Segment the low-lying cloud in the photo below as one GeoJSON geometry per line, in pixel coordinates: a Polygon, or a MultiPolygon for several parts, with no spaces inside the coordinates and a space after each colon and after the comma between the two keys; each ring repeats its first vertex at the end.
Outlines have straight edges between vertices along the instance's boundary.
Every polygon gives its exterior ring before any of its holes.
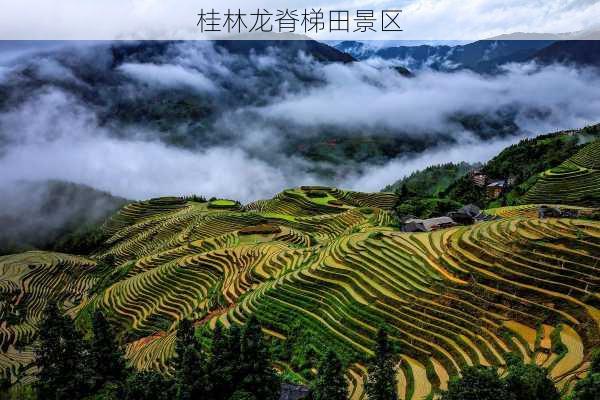
{"type": "Polygon", "coordinates": [[[358,190],[377,190],[422,167],[452,161],[486,161],[505,146],[525,137],[563,129],[580,127],[597,122],[600,108],[600,75],[593,69],[577,69],[564,66],[511,65],[499,76],[483,76],[470,72],[420,72],[408,79],[384,63],[322,64],[306,55],[285,56],[275,50],[264,53],[234,54],[205,43],[172,44],[169,51],[144,59],[129,60],[113,67],[110,52],[103,48],[97,51],[103,61],[95,66],[88,50],[81,65],[74,64],[77,57],[58,57],[52,53],[5,65],[0,71],[0,91],[4,87],[11,95],[0,111],[0,186],[21,180],[59,179],[86,184],[133,200],[166,195],[198,194],[238,199],[244,202],[269,197],[287,187],[316,183],[330,184],[358,190]],[[414,140],[428,136],[433,143],[425,151],[400,153],[388,159],[349,162],[344,168],[312,162],[289,146],[299,140],[308,144],[330,132],[335,136],[358,137],[384,136],[414,140]],[[210,116],[186,114],[164,128],[144,121],[145,108],[175,98],[177,104],[165,103],[169,113],[186,111],[187,104],[194,113],[199,102],[211,112],[210,116]],[[475,133],[459,121],[463,117],[484,116],[492,122],[508,119],[517,129],[505,135],[488,134],[485,126],[475,133]],[[123,121],[113,114],[122,111],[119,101],[134,109],[132,117],[123,121]],[[317,173],[321,166],[340,171],[334,175],[317,173]],[[26,96],[16,90],[23,81],[29,85],[26,96]]]}
{"type": "Polygon", "coordinates": [[[495,156],[502,149],[514,143],[516,139],[512,137],[507,139],[499,139],[484,142],[480,140],[472,140],[466,139],[463,143],[449,147],[434,148],[421,155],[409,157],[400,157],[378,166],[368,166],[358,174],[352,174],[342,181],[341,187],[349,187],[364,191],[379,191],[383,186],[395,182],[389,177],[404,177],[433,165],[438,165],[452,162],[453,163],[467,162],[471,164],[486,162],[495,156]]]}
{"type": "Polygon", "coordinates": [[[126,74],[135,79],[148,84],[160,87],[171,88],[188,88],[194,90],[211,92],[216,90],[216,86],[199,71],[177,65],[138,64],[132,63],[127,63],[120,66],[119,69],[126,74]]]}
{"type": "Polygon", "coordinates": [[[246,200],[259,198],[268,194],[273,194],[291,184],[298,184],[316,179],[307,174],[299,176],[293,167],[303,162],[299,160],[289,160],[290,164],[272,165],[263,160],[253,158],[238,147],[213,147],[195,151],[174,147],[156,140],[146,140],[139,131],[137,139],[133,134],[120,139],[106,127],[101,127],[92,111],[61,91],[51,89],[37,94],[21,107],[0,116],[0,128],[3,132],[14,131],[13,141],[0,159],[0,185],[7,185],[11,182],[56,179],[85,184],[129,198],[140,199],[164,195],[201,194],[208,196],[222,196],[246,200]]]}
{"type": "Polygon", "coordinates": [[[2,204],[0,211],[0,254],[22,251],[36,248],[51,249],[66,234],[76,231],[84,231],[92,225],[101,223],[126,203],[125,199],[115,197],[88,187],[74,184],[56,181],[22,181],[12,183],[8,185],[0,185],[0,197],[2,204]]]}
{"type": "Polygon", "coordinates": [[[379,69],[360,63],[352,65],[331,64],[323,67],[322,72],[327,84],[298,93],[290,94],[258,111],[271,118],[283,118],[303,126],[315,126],[327,124],[352,128],[400,130],[416,133],[456,129],[449,125],[449,120],[454,116],[461,113],[493,115],[502,110],[515,109],[522,129],[539,132],[540,126],[559,127],[579,126],[592,121],[600,107],[600,97],[595,89],[600,86],[600,76],[595,70],[575,69],[558,65],[541,68],[533,64],[525,65],[516,64],[507,66],[504,74],[496,76],[484,76],[468,71],[450,73],[425,71],[408,80],[391,69],[379,69]],[[544,118],[537,118],[533,113],[544,112],[544,118]]]}

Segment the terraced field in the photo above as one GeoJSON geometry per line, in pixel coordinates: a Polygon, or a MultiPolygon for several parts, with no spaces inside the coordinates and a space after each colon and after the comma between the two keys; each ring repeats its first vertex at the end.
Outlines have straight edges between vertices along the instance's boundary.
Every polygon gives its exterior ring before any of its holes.
{"type": "Polygon", "coordinates": [[[600,140],[595,140],[587,145],[572,157],[564,162],[560,166],[542,173],[535,184],[525,195],[523,199],[524,203],[544,203],[563,204],[594,207],[600,207],[600,140]]]}
{"type": "Polygon", "coordinates": [[[285,341],[296,325],[304,327],[317,353],[333,346],[349,361],[348,380],[353,399],[363,399],[365,367],[377,328],[385,322],[401,356],[397,375],[401,399],[425,399],[446,388],[449,377],[468,364],[503,365],[506,351],[519,353],[525,360],[547,366],[559,386],[566,391],[585,373],[590,349],[600,343],[600,222],[566,219],[539,219],[518,215],[470,226],[416,234],[399,232],[390,210],[396,202],[395,195],[382,193],[366,194],[335,189],[306,187],[287,190],[270,199],[224,209],[176,198],[157,199],[128,205],[105,226],[111,237],[91,259],[52,253],[28,253],[0,258],[2,314],[19,312],[18,318],[2,319],[0,367],[11,369],[15,377],[31,359],[31,340],[41,308],[49,298],[60,299],[83,329],[87,326],[90,313],[100,307],[111,320],[132,364],[141,369],[166,370],[174,347],[174,330],[181,318],[193,318],[198,326],[214,327],[218,320],[226,325],[242,323],[255,314],[273,341],[285,341]],[[114,263],[108,271],[102,270],[108,261],[114,263]]]}
{"type": "Polygon", "coordinates": [[[15,380],[25,383],[31,381],[34,370],[31,365],[33,354],[32,342],[36,333],[36,325],[41,320],[43,311],[49,299],[56,301],[72,316],[77,315],[77,305],[86,301],[89,296],[89,291],[97,279],[96,263],[92,260],[66,254],[38,252],[33,252],[0,257],[0,368],[9,371],[15,380]]]}
{"type": "Polygon", "coordinates": [[[580,216],[590,216],[599,210],[596,208],[575,206],[555,204],[544,204],[529,204],[494,208],[485,210],[487,214],[504,218],[517,217],[517,216],[531,218],[538,218],[538,210],[540,206],[545,206],[558,209],[562,211],[568,211],[580,216]]]}

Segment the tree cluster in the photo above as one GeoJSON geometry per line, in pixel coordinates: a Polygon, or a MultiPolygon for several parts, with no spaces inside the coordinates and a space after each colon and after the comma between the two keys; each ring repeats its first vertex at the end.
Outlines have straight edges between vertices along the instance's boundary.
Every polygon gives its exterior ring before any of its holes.
{"type": "MultiPolygon", "coordinates": [[[[258,320],[253,316],[241,327],[233,325],[227,330],[218,323],[208,345],[198,339],[193,322],[185,319],[180,322],[176,333],[175,354],[169,365],[169,371],[166,375],[155,371],[135,371],[127,367],[123,353],[114,336],[109,322],[99,310],[93,314],[91,339],[85,340],[70,318],[61,313],[55,302],[47,306],[39,331],[39,346],[36,352],[38,379],[34,386],[35,395],[27,398],[58,400],[111,400],[115,399],[134,400],[275,400],[280,397],[281,379],[272,368],[271,352],[264,339],[258,320]]],[[[560,400],[560,395],[544,369],[534,364],[525,364],[518,356],[506,354],[507,371],[502,377],[495,368],[478,366],[468,367],[450,380],[447,391],[442,394],[442,400],[560,400]]],[[[377,332],[373,353],[368,364],[368,374],[365,389],[368,400],[397,400],[396,370],[399,360],[384,328],[377,332]]],[[[348,398],[348,387],[345,376],[347,366],[333,350],[328,350],[320,360],[316,376],[311,387],[310,400],[344,400],[348,398]]],[[[577,383],[568,400],[600,400],[600,350],[593,354],[589,375],[577,383]]],[[[0,381],[0,394],[9,389],[10,380],[4,376],[0,381]]]]}
{"type": "Polygon", "coordinates": [[[600,349],[596,349],[593,353],[592,356],[590,368],[588,375],[577,383],[569,399],[570,400],[596,400],[600,399],[600,349]]]}
{"type": "Polygon", "coordinates": [[[90,396],[95,393],[102,394],[102,398],[119,397],[123,395],[123,382],[129,372],[122,353],[115,339],[110,325],[101,312],[94,313],[92,324],[93,330],[93,338],[87,342],[75,327],[71,319],[61,313],[56,303],[51,302],[45,309],[44,316],[39,329],[39,346],[36,352],[36,364],[39,369],[38,380],[35,385],[36,394],[39,399],[82,399],[90,396]]]}
{"type": "MultiPolygon", "coordinates": [[[[504,376],[500,376],[496,368],[479,366],[467,367],[461,371],[461,376],[456,376],[451,379],[448,386],[448,391],[443,394],[442,400],[560,400],[561,396],[553,382],[548,376],[548,371],[534,364],[525,364],[522,359],[512,354],[506,354],[507,372],[504,376]]],[[[578,400],[587,400],[586,397],[578,400]]]]}
{"type": "Polygon", "coordinates": [[[260,325],[253,316],[244,327],[233,326],[229,329],[223,329],[219,324],[214,331],[210,348],[205,348],[196,337],[193,322],[184,319],[180,323],[176,334],[175,355],[171,362],[169,375],[153,371],[133,371],[127,367],[123,353],[115,339],[110,325],[101,312],[95,312],[92,323],[93,333],[91,340],[85,340],[68,316],[63,315],[54,302],[46,308],[39,332],[40,345],[36,352],[36,361],[39,372],[35,390],[38,399],[65,400],[81,399],[108,400],[116,399],[135,400],[165,400],[169,399],[188,400],[196,399],[209,400],[278,400],[281,383],[278,376],[273,369],[269,349],[264,341],[260,325]]]}

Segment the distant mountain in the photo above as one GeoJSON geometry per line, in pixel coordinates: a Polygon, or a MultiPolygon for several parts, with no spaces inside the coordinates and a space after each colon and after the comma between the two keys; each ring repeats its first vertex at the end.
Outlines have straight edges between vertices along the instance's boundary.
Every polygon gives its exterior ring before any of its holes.
{"type": "Polygon", "coordinates": [[[365,44],[366,43],[355,41],[343,41],[333,46],[333,47],[343,52],[351,55],[357,59],[365,59],[371,57],[376,51],[376,49],[365,44]]]}
{"type": "Polygon", "coordinates": [[[556,41],[561,40],[600,40],[600,31],[595,28],[585,30],[572,32],[556,33],[546,33],[524,32],[516,32],[508,34],[504,34],[489,38],[486,40],[552,40],[556,41]]]}
{"type": "Polygon", "coordinates": [[[468,69],[481,73],[488,73],[496,71],[502,65],[513,62],[522,62],[535,61],[543,64],[560,63],[566,63],[585,66],[600,66],[600,40],[593,40],[600,37],[600,32],[575,32],[560,34],[526,33],[516,33],[504,35],[463,45],[452,46],[444,45],[435,46],[431,45],[407,46],[373,47],[361,42],[351,41],[345,41],[334,45],[338,50],[350,54],[361,61],[370,58],[381,58],[385,60],[394,60],[410,70],[417,70],[425,67],[442,71],[450,71],[462,69],[468,69]]]}
{"type": "Polygon", "coordinates": [[[594,40],[569,40],[567,41],[560,41],[552,44],[536,52],[532,58],[537,61],[544,64],[559,63],[563,63],[590,66],[600,66],[600,41],[594,40]]]}
{"type": "MultiPolygon", "coordinates": [[[[600,40],[536,40],[534,34],[523,36],[532,38],[528,40],[509,40],[510,35],[498,36],[507,40],[482,40],[464,45],[454,46],[432,46],[428,45],[387,47],[376,49],[360,42],[347,41],[339,43],[335,46],[338,50],[348,53],[361,60],[375,57],[387,60],[396,60],[409,69],[416,70],[426,67],[442,71],[450,71],[462,69],[468,69],[482,73],[494,72],[501,65],[513,62],[521,62],[536,61],[543,64],[564,63],[586,66],[600,66],[600,40]]],[[[539,37],[549,37],[540,33],[539,37]]]]}
{"type": "Polygon", "coordinates": [[[361,60],[375,57],[387,60],[397,60],[404,66],[410,70],[415,70],[427,67],[437,70],[448,71],[463,69],[469,69],[479,72],[491,72],[500,65],[510,62],[520,62],[527,61],[539,51],[554,43],[552,40],[483,40],[464,45],[452,46],[443,45],[437,46],[430,45],[386,47],[378,49],[373,49],[360,42],[344,41],[335,46],[338,50],[346,52],[361,60]]]}
{"type": "Polygon", "coordinates": [[[270,48],[274,48],[295,54],[301,51],[314,57],[316,60],[324,62],[344,62],[344,63],[356,61],[354,57],[346,52],[318,41],[310,40],[274,40],[252,41],[245,40],[217,41],[217,45],[224,48],[233,53],[240,54],[247,54],[252,51],[257,52],[265,52],[270,48]]]}
{"type": "Polygon", "coordinates": [[[52,180],[37,182],[20,182],[0,187],[0,197],[3,205],[0,211],[0,244],[0,254],[7,254],[31,249],[82,250],[82,239],[75,236],[86,236],[96,229],[98,225],[129,201],[85,185],[52,180]]]}
{"type": "MultiPolygon", "coordinates": [[[[276,49],[288,56],[295,57],[301,51],[315,58],[316,60],[324,62],[351,62],[356,60],[353,56],[327,44],[307,38],[304,40],[221,40],[212,42],[216,47],[224,49],[233,54],[247,55],[251,53],[259,54],[263,54],[273,49],[276,49]]],[[[124,62],[149,62],[154,60],[158,57],[162,57],[166,56],[173,45],[184,42],[168,41],[141,41],[143,42],[120,43],[111,47],[114,62],[114,66],[118,65],[124,62]]]]}
{"type": "MultiPolygon", "coordinates": [[[[276,103],[278,99],[304,94],[307,89],[318,89],[328,84],[328,78],[316,64],[349,63],[357,59],[343,51],[313,40],[299,41],[244,41],[192,42],[152,41],[105,43],[94,44],[92,48],[68,48],[37,55],[24,59],[12,69],[10,78],[0,82],[0,114],[21,108],[33,100],[59,91],[65,101],[82,106],[67,109],[84,109],[97,118],[98,125],[119,138],[128,138],[139,134],[170,145],[195,151],[218,146],[239,145],[241,126],[261,130],[270,129],[277,138],[278,156],[303,158],[313,163],[310,172],[326,178],[356,173],[358,163],[367,162],[381,164],[400,155],[420,153],[431,147],[456,143],[456,136],[444,129],[432,128],[420,135],[411,135],[410,128],[378,126],[368,130],[345,124],[307,126],[303,124],[281,123],[275,115],[270,115],[268,122],[259,114],[264,107],[276,103]],[[198,82],[214,90],[205,90],[197,87],[198,82]],[[309,61],[302,54],[312,57],[317,62],[309,61]]],[[[519,111],[515,108],[505,107],[495,112],[484,114],[467,110],[448,117],[451,124],[471,132],[481,139],[511,136],[520,130],[514,120],[519,111]]],[[[274,155],[264,147],[244,141],[244,149],[250,156],[271,161],[274,155]]],[[[0,127],[0,150],[19,139],[13,137],[14,131],[0,127]]],[[[412,76],[411,70],[397,64],[395,71],[406,78],[412,76]]]]}

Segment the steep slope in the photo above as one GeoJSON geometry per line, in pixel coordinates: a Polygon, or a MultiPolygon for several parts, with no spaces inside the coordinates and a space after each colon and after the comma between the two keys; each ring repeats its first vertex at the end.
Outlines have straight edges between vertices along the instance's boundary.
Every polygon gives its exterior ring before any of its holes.
{"type": "Polygon", "coordinates": [[[406,177],[397,181],[391,185],[390,184],[381,191],[388,192],[398,191],[404,184],[411,191],[427,197],[434,196],[448,188],[453,182],[467,174],[471,170],[476,166],[463,162],[458,164],[451,163],[440,165],[431,166],[423,170],[417,171],[406,177]]]}
{"type": "Polygon", "coordinates": [[[76,316],[76,306],[89,296],[89,292],[97,278],[96,262],[82,257],[58,253],[32,251],[25,253],[0,257],[0,368],[19,383],[28,383],[34,380],[33,349],[32,344],[36,334],[36,326],[42,318],[44,309],[48,301],[54,300],[71,316],[76,316]]]}
{"type": "MultiPolygon", "coordinates": [[[[473,203],[485,208],[497,206],[500,204],[491,204],[504,202],[508,205],[514,205],[523,203],[522,197],[533,185],[537,175],[547,170],[558,166],[567,159],[577,153],[583,146],[583,142],[600,138],[600,125],[594,125],[582,129],[557,132],[523,140],[504,149],[481,168],[481,172],[485,174],[492,180],[513,178],[514,182],[509,192],[504,194],[503,199],[493,201],[487,197],[485,190],[473,184],[467,175],[453,182],[441,196],[464,204],[473,203]]],[[[545,202],[561,203],[550,199],[545,202]]]]}
{"type": "MultiPolygon", "coordinates": [[[[172,197],[128,204],[105,227],[110,236],[103,249],[88,260],[59,254],[31,253],[0,258],[2,298],[0,310],[24,309],[17,320],[5,318],[0,333],[4,346],[0,366],[16,371],[16,365],[29,363],[35,323],[44,304],[52,298],[60,298],[83,329],[87,329],[92,310],[102,309],[112,322],[132,364],[138,368],[167,370],[167,361],[173,353],[174,329],[183,317],[193,318],[198,326],[214,327],[216,323],[238,324],[255,314],[274,343],[290,338],[298,325],[310,339],[306,345],[318,352],[334,347],[350,365],[348,376],[353,399],[363,399],[364,366],[377,328],[384,322],[390,326],[390,334],[403,359],[399,373],[402,390],[415,400],[446,386],[448,377],[468,364],[504,365],[504,352],[512,351],[547,367],[560,386],[567,389],[586,366],[585,359],[591,346],[599,344],[600,308],[600,222],[560,219],[541,220],[518,217],[422,234],[398,233],[390,210],[397,200],[393,194],[352,192],[322,187],[305,187],[286,190],[270,200],[261,200],[244,206],[228,201],[197,202],[172,197]]],[[[294,360],[282,360],[294,370],[294,360]]]]}
{"type": "Polygon", "coordinates": [[[595,140],[587,145],[577,153],[557,167],[546,171],[539,175],[537,182],[524,196],[523,201],[527,203],[554,203],[596,207],[600,207],[600,140],[595,140]]]}

